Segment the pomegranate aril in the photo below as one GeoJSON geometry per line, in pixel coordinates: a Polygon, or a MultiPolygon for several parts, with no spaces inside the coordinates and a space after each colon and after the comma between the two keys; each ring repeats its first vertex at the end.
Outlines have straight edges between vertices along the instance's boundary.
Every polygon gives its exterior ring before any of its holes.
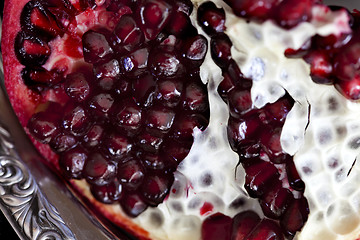
{"type": "Polygon", "coordinates": [[[217,90],[222,99],[226,102],[228,101],[227,97],[230,92],[231,91],[235,88],[236,84],[233,81],[233,80],[228,73],[224,72],[223,73],[223,79],[218,86],[218,88],[217,90]]]}
{"type": "Polygon", "coordinates": [[[312,18],[312,13],[311,13],[314,2],[313,0],[304,0],[300,1],[294,0],[284,0],[278,4],[274,11],[274,15],[273,15],[275,20],[281,27],[288,28],[292,28],[302,22],[308,21],[312,18]]]}
{"type": "Polygon", "coordinates": [[[174,180],[174,178],[172,174],[163,175],[157,174],[156,175],[152,174],[147,174],[144,179],[142,184],[140,188],[140,191],[146,203],[151,206],[156,206],[162,202],[164,202],[163,201],[167,195],[174,180]]]}
{"type": "Polygon", "coordinates": [[[52,38],[58,35],[62,35],[63,33],[56,23],[56,22],[51,13],[47,11],[44,5],[41,1],[33,0],[27,3],[24,7],[21,13],[20,20],[20,24],[29,31],[44,36],[44,35],[52,38]]]}
{"type": "Polygon", "coordinates": [[[45,1],[41,0],[46,9],[51,13],[53,17],[56,21],[56,23],[60,29],[64,32],[65,32],[69,29],[71,24],[76,23],[75,15],[79,14],[79,13],[69,0],[51,0],[45,1]]]}
{"type": "Polygon", "coordinates": [[[190,16],[191,12],[192,14],[193,8],[193,2],[192,4],[191,0],[178,0],[173,2],[174,6],[174,10],[182,12],[189,16],[190,16]]]}
{"type": "Polygon", "coordinates": [[[266,216],[273,219],[279,219],[284,213],[289,203],[293,198],[293,196],[291,192],[287,189],[283,188],[280,183],[272,186],[266,194],[265,192],[265,194],[260,201],[260,204],[263,211],[266,216]]]}
{"type": "Polygon", "coordinates": [[[66,178],[71,179],[79,179],[83,178],[83,170],[88,157],[88,153],[87,152],[84,148],[79,145],[61,154],[59,160],[59,166],[66,178]]]}
{"type": "Polygon", "coordinates": [[[166,27],[166,31],[170,34],[174,35],[178,37],[189,36],[196,34],[196,29],[192,26],[191,21],[189,17],[186,13],[179,11],[175,11],[172,15],[166,27]]]}
{"type": "Polygon", "coordinates": [[[157,137],[149,133],[145,132],[144,132],[138,135],[138,146],[144,150],[144,151],[152,153],[157,153],[159,150],[163,142],[163,140],[161,137],[157,137]]]}
{"type": "Polygon", "coordinates": [[[161,170],[165,168],[165,166],[164,159],[158,154],[154,154],[146,152],[141,154],[141,160],[145,167],[151,170],[161,170]]]}
{"type": "Polygon", "coordinates": [[[137,49],[126,55],[121,58],[120,63],[121,68],[123,73],[125,73],[127,77],[135,78],[142,74],[143,74],[147,71],[147,67],[149,54],[149,47],[144,47],[137,49]]]}
{"type": "Polygon", "coordinates": [[[41,92],[45,89],[54,85],[57,84],[63,80],[62,75],[62,74],[56,71],[49,71],[45,69],[42,67],[36,66],[32,66],[34,67],[25,67],[21,72],[22,79],[23,79],[25,84],[34,91],[41,92]]]}
{"type": "Polygon", "coordinates": [[[35,33],[28,33],[24,31],[20,31],[17,35],[15,39],[15,43],[14,47],[16,56],[20,63],[25,66],[41,66],[46,62],[49,57],[51,53],[51,49],[47,42],[43,39],[36,35],[37,36],[31,35],[35,33]]]}
{"type": "Polygon", "coordinates": [[[281,229],[276,222],[273,221],[269,219],[263,219],[248,236],[246,239],[249,240],[284,240],[284,236],[281,229]]]}
{"type": "Polygon", "coordinates": [[[141,125],[142,117],[142,112],[140,107],[136,105],[134,101],[132,99],[128,99],[114,105],[114,109],[111,109],[111,116],[110,120],[113,124],[115,126],[120,130],[123,130],[128,131],[129,134],[133,134],[138,130],[141,125]]]}
{"type": "Polygon", "coordinates": [[[190,151],[191,145],[192,145],[192,141],[179,141],[171,139],[167,139],[164,143],[162,147],[162,151],[160,156],[164,159],[165,163],[165,167],[169,170],[176,170],[173,168],[176,168],[179,163],[187,156],[190,151]]]}
{"type": "Polygon", "coordinates": [[[239,119],[232,117],[229,118],[228,126],[227,128],[229,141],[231,146],[234,151],[238,151],[245,146],[253,145],[256,141],[257,143],[256,137],[258,133],[257,129],[260,129],[261,124],[259,120],[256,116],[252,116],[254,117],[249,117],[246,119],[239,119]]]}
{"type": "Polygon", "coordinates": [[[183,112],[185,113],[181,115],[176,117],[174,123],[173,130],[173,135],[178,138],[180,139],[187,140],[192,140],[193,138],[193,131],[196,126],[199,130],[203,130],[208,126],[209,122],[209,120],[204,116],[200,114],[191,114],[183,112]]]}
{"type": "Polygon", "coordinates": [[[253,105],[251,97],[251,94],[249,90],[240,90],[236,88],[230,92],[228,96],[228,100],[230,112],[232,116],[240,117],[241,116],[245,113],[252,109],[253,105]]]}
{"type": "Polygon", "coordinates": [[[101,142],[103,138],[104,134],[104,130],[102,126],[100,125],[95,124],[91,126],[87,132],[83,137],[83,143],[87,148],[98,146],[101,142]]]}
{"type": "Polygon", "coordinates": [[[152,132],[161,135],[167,133],[171,128],[174,122],[175,115],[174,111],[168,108],[156,106],[153,106],[152,108],[148,110],[145,122],[146,127],[147,127],[149,132],[152,132]]]}
{"type": "Polygon", "coordinates": [[[86,109],[79,105],[78,106],[74,106],[70,104],[70,105],[66,106],[65,108],[62,125],[64,129],[68,131],[72,134],[76,136],[80,136],[82,135],[89,129],[90,125],[90,117],[86,109]]]}
{"type": "Polygon", "coordinates": [[[94,197],[98,200],[104,203],[109,204],[113,203],[117,201],[121,198],[123,192],[122,189],[122,185],[117,181],[113,181],[108,184],[100,186],[96,185],[92,185],[90,186],[90,190],[94,197]]]}
{"type": "Polygon", "coordinates": [[[293,161],[289,161],[286,165],[286,171],[289,183],[292,188],[298,191],[302,191],[302,193],[305,189],[305,184],[301,179],[297,170],[294,162],[293,161]]]}
{"type": "Polygon", "coordinates": [[[268,127],[264,127],[260,137],[261,144],[263,145],[263,148],[269,156],[271,161],[276,164],[285,163],[289,159],[289,155],[284,152],[283,152],[281,144],[280,139],[282,128],[280,127],[275,128],[274,126],[270,126],[268,127]]]}
{"type": "Polygon", "coordinates": [[[171,14],[172,10],[172,5],[166,1],[162,0],[144,0],[139,8],[136,13],[137,19],[140,24],[139,24],[145,35],[148,40],[152,40],[156,38],[156,37],[163,29],[167,23],[170,19],[171,14]]]}
{"type": "Polygon", "coordinates": [[[121,159],[127,156],[131,150],[133,146],[129,138],[122,134],[118,133],[113,133],[109,135],[104,139],[104,142],[102,146],[104,153],[105,153],[113,158],[117,159],[121,159]]]}
{"type": "Polygon", "coordinates": [[[111,59],[111,60],[102,64],[94,66],[94,74],[98,80],[100,80],[106,78],[116,79],[120,77],[120,66],[118,60],[114,59],[111,59]]]}
{"type": "Polygon", "coordinates": [[[139,195],[135,193],[131,193],[125,192],[120,200],[120,204],[122,208],[126,214],[132,217],[136,217],[146,210],[148,206],[140,197],[139,195]]]}
{"type": "Polygon", "coordinates": [[[60,132],[60,123],[59,123],[61,116],[58,114],[46,112],[38,112],[33,115],[29,121],[27,126],[29,130],[33,137],[34,137],[39,141],[43,143],[48,143],[57,136],[60,132]]]}
{"type": "Polygon", "coordinates": [[[124,187],[125,189],[129,191],[133,191],[137,189],[141,184],[146,174],[145,170],[140,160],[136,158],[131,158],[126,160],[126,162],[119,164],[118,167],[117,177],[120,182],[124,187]]]}
{"type": "Polygon", "coordinates": [[[92,91],[91,84],[89,81],[90,80],[88,76],[87,76],[83,73],[79,72],[75,72],[67,75],[65,79],[64,86],[65,91],[68,96],[77,102],[82,102],[86,100],[90,95],[92,91]]]}
{"type": "Polygon", "coordinates": [[[313,50],[304,56],[304,60],[308,63],[310,64],[311,70],[311,75],[312,79],[315,83],[328,84],[332,84],[333,80],[331,76],[333,70],[332,63],[327,51],[323,50],[313,50]]]}
{"type": "Polygon", "coordinates": [[[347,99],[356,101],[360,99],[360,76],[357,77],[351,80],[344,80],[336,79],[335,82],[335,87],[341,94],[347,98],[347,99]]]}
{"type": "Polygon", "coordinates": [[[155,96],[156,84],[154,77],[150,74],[146,74],[146,75],[140,77],[132,82],[132,86],[133,96],[138,106],[139,105],[144,107],[148,107],[153,104],[152,103],[155,96]]]}
{"type": "Polygon", "coordinates": [[[131,15],[123,15],[120,19],[118,23],[113,32],[114,36],[114,39],[113,44],[115,45],[115,49],[120,52],[126,51],[130,51],[140,44],[144,42],[144,37],[143,33],[138,26],[134,19],[131,15]]]}
{"type": "Polygon", "coordinates": [[[223,69],[227,68],[229,65],[232,58],[231,55],[231,51],[232,43],[228,36],[226,34],[220,33],[215,35],[211,38],[210,45],[211,54],[212,58],[217,65],[223,69]]]}
{"type": "Polygon", "coordinates": [[[110,45],[108,41],[109,37],[112,34],[106,29],[101,28],[103,29],[95,29],[87,31],[82,37],[83,49],[84,60],[89,63],[98,63],[105,62],[111,59],[114,52],[110,45]]]}
{"type": "Polygon", "coordinates": [[[358,38],[353,38],[353,40],[342,48],[339,51],[334,57],[333,61],[334,65],[334,73],[336,77],[343,81],[350,81],[354,79],[359,77],[360,73],[360,68],[358,62],[358,60],[360,56],[360,44],[358,41],[354,41],[358,38]]]}
{"type": "Polygon", "coordinates": [[[226,28],[225,25],[225,11],[221,8],[217,8],[215,4],[212,2],[204,2],[206,3],[201,4],[198,9],[197,20],[199,24],[202,28],[207,34],[212,35],[217,33],[224,32],[226,28]]]}
{"type": "Polygon", "coordinates": [[[223,69],[223,73],[224,77],[226,75],[231,79],[233,83],[235,83],[239,90],[250,90],[252,86],[252,81],[249,79],[245,78],[239,67],[235,61],[234,60],[230,60],[229,67],[228,65],[227,69],[223,69]]]}
{"type": "Polygon", "coordinates": [[[204,112],[209,109],[208,101],[208,97],[207,92],[206,85],[202,84],[200,79],[199,81],[195,81],[191,82],[186,86],[183,97],[182,105],[183,109],[198,112],[204,112]]]}
{"type": "Polygon", "coordinates": [[[252,164],[252,165],[245,168],[246,175],[245,180],[245,188],[251,197],[255,198],[263,196],[266,191],[268,191],[269,186],[271,186],[279,180],[279,174],[276,167],[272,163],[259,160],[257,163],[252,164]]]}
{"type": "Polygon", "coordinates": [[[284,123],[288,113],[289,113],[292,108],[294,104],[294,100],[288,95],[286,95],[275,102],[271,104],[267,104],[264,108],[266,115],[267,123],[274,121],[274,124],[284,123]]]}
{"type": "Polygon", "coordinates": [[[121,96],[125,96],[125,95],[129,94],[131,87],[131,85],[128,79],[122,77],[118,79],[117,80],[114,85],[114,89],[113,89],[117,95],[121,96]]]}
{"type": "Polygon", "coordinates": [[[53,138],[51,142],[50,143],[51,148],[57,152],[59,153],[68,150],[77,144],[77,139],[71,134],[64,133],[60,133],[60,134],[53,138]]]}
{"type": "Polygon", "coordinates": [[[173,47],[165,46],[160,46],[155,48],[151,51],[148,64],[149,68],[153,75],[159,78],[180,78],[184,76],[185,72],[185,68],[180,58],[173,47]]]}
{"type": "Polygon", "coordinates": [[[133,11],[136,6],[137,0],[107,0],[107,5],[106,10],[109,11],[116,13],[123,7],[126,6],[130,7],[133,11]]]}
{"type": "Polygon", "coordinates": [[[259,216],[254,212],[250,210],[242,212],[241,212],[236,215],[235,215],[233,219],[231,240],[241,240],[246,239],[246,238],[260,222],[261,220],[259,216]]]}
{"type": "Polygon", "coordinates": [[[208,46],[207,44],[207,40],[204,36],[200,35],[191,38],[189,38],[183,43],[182,50],[183,54],[182,55],[185,59],[187,64],[187,68],[190,69],[197,68],[201,66],[201,65],[204,61],[208,46]]]}
{"type": "Polygon", "coordinates": [[[176,106],[179,104],[181,97],[180,99],[183,89],[183,82],[178,80],[179,79],[168,79],[166,80],[161,80],[157,81],[157,95],[156,97],[159,102],[165,106],[166,106],[171,108],[176,106]]]}
{"type": "Polygon", "coordinates": [[[231,239],[231,235],[232,219],[228,216],[224,215],[221,213],[215,213],[215,214],[208,216],[204,221],[202,225],[201,232],[201,236],[202,240],[229,240],[231,239]]]}
{"type": "Polygon", "coordinates": [[[113,181],[116,175],[116,165],[112,162],[108,160],[103,156],[99,153],[93,153],[88,156],[88,158],[85,164],[83,172],[83,175],[89,183],[99,185],[105,185],[113,181]]]}
{"type": "Polygon", "coordinates": [[[80,10],[84,11],[89,8],[94,9],[95,9],[97,5],[96,4],[96,0],[79,0],[80,10]]]}
{"type": "Polygon", "coordinates": [[[99,94],[94,96],[89,102],[89,106],[91,113],[95,114],[95,117],[100,118],[107,118],[108,116],[109,111],[111,108],[115,100],[114,99],[112,95],[108,93],[101,93],[99,94]]]}
{"type": "Polygon", "coordinates": [[[229,4],[232,8],[235,14],[241,17],[258,20],[265,20],[269,18],[271,16],[272,10],[279,2],[279,0],[225,0],[225,2],[229,4]]]}
{"type": "Polygon", "coordinates": [[[300,231],[306,222],[308,218],[309,211],[309,207],[307,201],[304,197],[302,197],[298,199],[294,199],[289,205],[282,218],[280,222],[281,227],[286,234],[290,236],[294,236],[297,231],[300,231]]]}

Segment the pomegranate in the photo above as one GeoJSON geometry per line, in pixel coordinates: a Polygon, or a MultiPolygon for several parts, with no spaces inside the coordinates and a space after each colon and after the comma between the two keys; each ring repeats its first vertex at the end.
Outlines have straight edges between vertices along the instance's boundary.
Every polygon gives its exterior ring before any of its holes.
{"type": "MultiPolygon", "coordinates": [[[[5,72],[5,85],[11,102],[20,122],[36,147],[56,174],[63,176],[79,196],[87,200],[89,206],[140,239],[158,239],[138,218],[149,216],[155,229],[167,220],[158,210],[167,200],[176,211],[184,212],[182,204],[173,200],[182,193],[187,196],[198,189],[210,187],[219,180],[214,172],[205,172],[199,179],[200,187],[193,182],[182,187],[179,174],[191,157],[195,167],[197,159],[192,155],[202,138],[211,140],[215,149],[218,143],[209,136],[215,128],[209,128],[213,119],[211,99],[216,95],[230,117],[224,122],[226,139],[235,155],[238,164],[235,168],[243,170],[244,184],[235,186],[244,190],[246,197],[255,199],[261,213],[240,208],[231,214],[216,212],[213,204],[223,200],[207,198],[188,202],[188,211],[199,208],[202,222],[192,224],[197,227],[198,238],[203,240],[218,239],[291,239],[302,230],[309,217],[309,204],[305,194],[305,184],[292,156],[283,147],[281,140],[286,119],[296,104],[295,95],[288,93],[258,108],[251,92],[257,77],[244,73],[232,49],[239,47],[229,33],[226,10],[229,6],[233,14],[259,25],[270,19],[281,31],[290,31],[303,23],[313,21],[313,8],[320,5],[330,11],[345,11],[341,8],[328,8],[313,0],[300,1],[288,0],[225,0],[221,2],[202,1],[195,5],[189,0],[110,0],[98,1],[76,0],[7,0],[5,4],[4,29],[2,43],[5,72]],[[210,60],[222,77],[216,84],[204,77],[210,60]]],[[[332,85],[344,96],[353,101],[360,99],[359,44],[360,32],[357,15],[346,11],[352,29],[349,33],[326,36],[315,35],[299,49],[287,49],[283,54],[290,58],[302,58],[310,67],[310,75],[314,83],[332,85]]],[[[235,208],[243,202],[238,199],[229,206],[235,208]]]]}

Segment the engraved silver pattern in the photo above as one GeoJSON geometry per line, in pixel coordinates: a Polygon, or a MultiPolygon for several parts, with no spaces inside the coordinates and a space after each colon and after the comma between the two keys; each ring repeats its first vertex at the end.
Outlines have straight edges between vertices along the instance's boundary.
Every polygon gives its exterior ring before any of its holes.
{"type": "Polygon", "coordinates": [[[18,226],[17,227],[19,235],[26,239],[42,240],[75,239],[74,235],[62,219],[57,211],[47,200],[40,190],[37,184],[23,163],[22,163],[17,155],[9,134],[1,125],[0,127],[0,204],[7,212],[4,214],[10,215],[18,226]]]}

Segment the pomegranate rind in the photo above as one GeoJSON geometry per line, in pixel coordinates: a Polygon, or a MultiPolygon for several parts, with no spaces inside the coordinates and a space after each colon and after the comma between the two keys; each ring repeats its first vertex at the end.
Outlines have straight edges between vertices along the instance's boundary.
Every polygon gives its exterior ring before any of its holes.
{"type": "MultiPolygon", "coordinates": [[[[51,168],[55,174],[61,176],[58,160],[59,156],[52,151],[48,145],[39,143],[29,134],[29,130],[26,126],[28,121],[36,111],[38,106],[48,100],[48,95],[42,96],[29,89],[24,83],[20,74],[23,67],[16,57],[14,50],[14,43],[16,35],[21,30],[20,19],[21,10],[29,0],[6,0],[4,3],[4,15],[2,29],[1,45],[3,58],[4,74],[4,83],[8,96],[10,102],[17,117],[35,147],[44,158],[44,164],[51,168]]],[[[87,208],[93,212],[101,213],[102,216],[121,228],[140,239],[145,240],[149,240],[149,233],[140,226],[134,223],[131,218],[127,217],[120,208],[119,204],[107,205],[96,201],[89,190],[85,182],[81,181],[70,181],[67,185],[74,194],[81,202],[85,204],[87,208]]]]}

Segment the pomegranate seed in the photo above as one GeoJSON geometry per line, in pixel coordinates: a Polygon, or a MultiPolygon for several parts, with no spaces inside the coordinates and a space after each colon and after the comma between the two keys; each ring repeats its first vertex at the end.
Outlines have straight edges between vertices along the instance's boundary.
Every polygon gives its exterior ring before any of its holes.
{"type": "Polygon", "coordinates": [[[94,9],[95,9],[97,5],[96,4],[95,0],[79,0],[80,5],[80,9],[83,11],[84,11],[89,8],[94,9]]]}
{"type": "Polygon", "coordinates": [[[34,90],[34,91],[41,92],[45,89],[54,85],[58,83],[62,80],[62,75],[55,71],[49,71],[43,68],[43,67],[36,66],[34,67],[25,67],[21,72],[22,79],[23,79],[25,84],[30,88],[34,90]]]}
{"type": "Polygon", "coordinates": [[[123,130],[128,131],[132,134],[136,132],[139,128],[141,126],[141,122],[142,116],[141,108],[135,104],[133,100],[126,100],[118,104],[117,103],[114,107],[116,108],[111,110],[112,114],[112,116],[110,119],[114,126],[118,127],[119,130],[123,130]]]}
{"type": "Polygon", "coordinates": [[[83,50],[84,60],[89,63],[98,63],[105,62],[111,59],[111,58],[113,54],[113,50],[110,45],[107,39],[111,34],[107,29],[93,29],[95,30],[90,30],[85,33],[82,37],[83,50]]]}
{"type": "Polygon", "coordinates": [[[185,110],[188,110],[200,112],[204,112],[209,109],[208,108],[208,97],[207,93],[206,88],[202,83],[198,83],[194,81],[187,85],[185,89],[182,105],[185,110]]]}
{"type": "Polygon", "coordinates": [[[206,33],[210,35],[221,32],[224,32],[226,28],[225,25],[225,11],[221,8],[217,8],[215,4],[212,2],[205,2],[199,6],[198,11],[197,20],[199,24],[206,33]]]}
{"type": "Polygon", "coordinates": [[[285,233],[291,236],[293,236],[296,232],[301,230],[307,220],[309,212],[309,207],[307,201],[304,197],[299,198],[301,199],[294,199],[289,205],[282,218],[280,222],[280,224],[285,233]]]}
{"type": "Polygon", "coordinates": [[[276,182],[278,181],[279,175],[279,174],[276,168],[272,163],[263,161],[259,161],[258,163],[255,163],[245,169],[246,173],[245,182],[245,188],[248,192],[250,196],[255,198],[263,196],[265,192],[267,192],[268,188],[276,182]]]}
{"type": "Polygon", "coordinates": [[[347,80],[343,80],[337,79],[335,82],[335,88],[344,96],[348,99],[350,100],[354,100],[355,101],[360,99],[360,76],[349,81],[347,80]]]}
{"type": "Polygon", "coordinates": [[[229,4],[232,8],[235,14],[242,17],[253,19],[261,20],[265,20],[269,18],[272,12],[272,9],[281,1],[277,0],[225,0],[225,2],[229,4]]]}
{"type": "Polygon", "coordinates": [[[294,27],[300,23],[306,21],[310,20],[312,15],[311,12],[312,7],[315,1],[311,0],[305,0],[301,1],[293,0],[284,0],[279,3],[279,4],[274,11],[274,18],[277,23],[282,27],[286,28],[290,28],[294,27]]]}
{"type": "Polygon", "coordinates": [[[279,219],[284,213],[289,203],[293,198],[293,196],[291,192],[287,189],[283,188],[280,183],[277,185],[272,186],[270,190],[266,193],[260,201],[260,204],[265,215],[270,218],[275,219],[279,219]]]}
{"type": "Polygon", "coordinates": [[[166,27],[167,32],[178,37],[189,36],[191,36],[198,31],[192,26],[191,21],[187,13],[179,11],[175,11],[177,12],[173,13],[166,27]]]}
{"type": "Polygon", "coordinates": [[[284,123],[285,120],[287,115],[290,111],[294,105],[294,101],[288,94],[277,101],[271,104],[267,104],[264,108],[266,116],[269,124],[271,120],[280,123],[284,123]]]}
{"type": "Polygon", "coordinates": [[[176,106],[179,104],[181,95],[183,90],[183,82],[175,79],[168,79],[164,80],[159,80],[157,83],[157,97],[156,97],[160,102],[163,105],[171,108],[176,106]]]}
{"type": "Polygon", "coordinates": [[[122,196],[123,192],[122,189],[122,185],[117,181],[113,181],[109,183],[110,184],[100,186],[96,185],[92,185],[90,186],[90,190],[94,197],[98,200],[104,203],[110,204],[115,202],[119,200],[122,196]]]}
{"type": "Polygon", "coordinates": [[[223,72],[223,79],[220,83],[218,87],[218,92],[220,96],[221,96],[224,101],[228,101],[227,97],[230,92],[231,91],[235,88],[236,84],[234,83],[232,79],[227,72],[223,72]]]}
{"type": "Polygon", "coordinates": [[[201,234],[202,239],[205,240],[218,240],[220,239],[225,240],[229,240],[231,239],[231,235],[232,219],[229,217],[220,213],[216,213],[212,215],[211,215],[205,219],[202,225],[201,234]]]}
{"type": "Polygon", "coordinates": [[[135,217],[139,215],[147,209],[148,205],[144,203],[144,202],[137,194],[133,193],[124,193],[123,197],[120,200],[120,204],[122,208],[126,214],[132,217],[135,217]]]}
{"type": "Polygon", "coordinates": [[[111,182],[115,177],[116,172],[116,168],[114,163],[107,160],[100,154],[98,153],[94,153],[89,155],[84,167],[83,174],[87,181],[92,184],[101,185],[105,185],[111,182]]]}
{"type": "Polygon", "coordinates": [[[119,62],[115,59],[111,59],[111,60],[102,64],[94,66],[94,74],[99,82],[101,79],[108,78],[114,79],[114,80],[120,77],[120,67],[119,62]]]}
{"type": "Polygon", "coordinates": [[[137,49],[130,53],[122,57],[120,61],[121,65],[122,72],[126,74],[126,76],[133,78],[135,78],[143,74],[147,71],[147,67],[149,54],[149,47],[144,47],[137,49]]]}
{"type": "Polygon", "coordinates": [[[155,39],[157,35],[161,32],[167,23],[170,19],[170,17],[172,10],[172,6],[165,1],[161,0],[154,1],[156,0],[145,0],[140,7],[136,14],[141,27],[147,39],[151,40],[155,39]]]}
{"type": "Polygon", "coordinates": [[[85,149],[79,145],[67,151],[60,155],[59,161],[59,165],[62,171],[66,178],[70,179],[72,178],[76,179],[80,179],[83,178],[83,170],[88,157],[88,155],[85,149]]]}
{"type": "Polygon", "coordinates": [[[230,113],[234,116],[240,116],[252,109],[253,105],[250,91],[246,90],[242,90],[234,89],[229,93],[228,98],[230,113]]]}
{"type": "Polygon", "coordinates": [[[233,221],[232,230],[232,234],[231,239],[234,240],[241,240],[246,239],[246,238],[260,222],[260,217],[254,212],[249,210],[247,211],[241,212],[234,216],[233,221]]]}
{"type": "Polygon", "coordinates": [[[146,175],[141,186],[141,191],[140,191],[146,203],[150,205],[151,206],[156,206],[162,202],[168,193],[171,186],[174,180],[173,176],[172,174],[166,175],[153,175],[147,174],[149,175],[146,175]]]}
{"type": "Polygon", "coordinates": [[[126,190],[130,191],[135,190],[140,186],[143,181],[145,175],[145,171],[144,168],[139,160],[135,158],[129,158],[131,159],[127,159],[125,163],[120,164],[119,163],[117,176],[120,182],[124,187],[126,190]]]}
{"type": "Polygon", "coordinates": [[[154,136],[146,132],[142,132],[138,137],[138,144],[144,151],[152,153],[157,153],[159,150],[163,142],[163,139],[159,137],[154,136]]]}
{"type": "Polygon", "coordinates": [[[129,139],[121,134],[117,133],[113,133],[113,134],[107,136],[104,140],[103,146],[102,146],[105,153],[111,156],[112,158],[119,159],[126,157],[127,155],[131,150],[133,146],[133,145],[129,140],[129,139]]]}
{"type": "Polygon", "coordinates": [[[304,183],[301,179],[299,175],[295,165],[293,161],[289,161],[286,165],[286,171],[290,186],[294,189],[298,191],[302,191],[303,192],[305,188],[305,184],[304,183]]]}
{"type": "Polygon", "coordinates": [[[117,80],[114,86],[114,90],[117,95],[121,96],[125,96],[130,93],[131,86],[128,79],[122,78],[122,77],[118,79],[117,80]]]}
{"type": "Polygon", "coordinates": [[[85,146],[89,147],[93,147],[98,146],[101,142],[104,135],[104,130],[102,126],[101,125],[93,124],[95,125],[91,126],[87,133],[83,136],[83,141],[85,146]]]}
{"type": "Polygon", "coordinates": [[[134,81],[133,80],[132,88],[133,92],[133,96],[137,104],[141,106],[147,107],[151,105],[153,101],[155,93],[156,87],[156,83],[152,75],[148,74],[145,75],[140,77],[134,81]]]}
{"type": "Polygon", "coordinates": [[[261,135],[260,140],[263,146],[263,147],[269,156],[271,161],[277,164],[284,163],[288,160],[288,156],[289,155],[284,152],[283,152],[280,140],[281,133],[282,129],[281,127],[273,128],[273,126],[269,126],[268,128],[263,129],[263,131],[261,135]]]}
{"type": "Polygon", "coordinates": [[[75,72],[67,75],[65,79],[64,86],[65,91],[68,96],[73,99],[77,102],[82,102],[86,100],[90,95],[92,91],[88,76],[87,76],[83,73],[79,72],[75,72]]]}
{"type": "Polygon", "coordinates": [[[39,141],[43,143],[48,143],[55,137],[59,134],[60,129],[60,125],[59,123],[60,117],[58,114],[45,112],[39,112],[35,114],[34,114],[29,121],[27,126],[31,134],[39,141]]]}
{"type": "Polygon", "coordinates": [[[178,1],[174,1],[175,10],[181,12],[185,13],[186,15],[190,16],[193,10],[193,2],[192,4],[191,0],[176,0],[178,1]]]}
{"type": "Polygon", "coordinates": [[[146,168],[153,170],[161,170],[165,168],[165,164],[163,159],[157,154],[154,154],[146,152],[146,153],[141,154],[141,159],[146,168]]]}
{"type": "Polygon", "coordinates": [[[197,36],[187,39],[182,47],[183,55],[187,62],[188,68],[196,68],[200,67],[203,62],[204,62],[205,56],[207,52],[207,40],[204,36],[200,35],[197,35],[197,36]]]}
{"type": "Polygon", "coordinates": [[[308,54],[304,56],[304,60],[308,63],[310,64],[311,70],[311,75],[312,79],[315,83],[328,84],[332,84],[333,80],[331,76],[333,70],[331,61],[330,57],[327,52],[328,51],[322,50],[313,50],[308,53],[308,54]]]}
{"type": "Polygon", "coordinates": [[[70,105],[66,106],[65,109],[63,120],[62,124],[64,128],[72,134],[76,136],[80,136],[82,135],[89,129],[90,125],[90,117],[87,111],[81,106],[75,106],[75,107],[70,104],[70,105]]]}
{"type": "Polygon", "coordinates": [[[182,62],[172,47],[165,46],[161,46],[159,47],[154,49],[151,53],[149,59],[149,64],[150,70],[156,77],[163,78],[175,78],[175,77],[179,78],[183,77],[183,76],[185,72],[185,68],[182,62]]]}
{"type": "Polygon", "coordinates": [[[179,141],[170,139],[166,141],[165,141],[163,146],[162,149],[162,153],[161,155],[164,159],[165,163],[165,167],[169,170],[175,170],[172,168],[176,168],[179,163],[187,156],[190,150],[192,143],[192,141],[179,141]]]}
{"type": "Polygon", "coordinates": [[[360,43],[353,41],[346,45],[342,48],[339,51],[337,55],[335,55],[334,60],[334,73],[340,80],[345,81],[350,81],[354,79],[359,77],[360,73],[360,69],[358,65],[358,60],[360,56],[360,43]]]}
{"type": "Polygon", "coordinates": [[[59,153],[68,150],[77,144],[77,140],[73,135],[65,133],[61,133],[55,137],[51,140],[50,145],[52,149],[59,153]]]}
{"type": "Polygon", "coordinates": [[[263,219],[255,228],[249,235],[247,238],[249,240],[284,240],[284,237],[282,232],[278,224],[271,220],[267,219],[263,219]]]}
{"type": "Polygon", "coordinates": [[[212,58],[217,65],[223,69],[226,69],[229,65],[232,58],[231,55],[231,51],[232,43],[228,36],[225,34],[215,34],[211,39],[210,45],[211,47],[211,54],[212,58]]]}
{"type": "Polygon", "coordinates": [[[144,37],[143,33],[137,25],[133,17],[129,15],[123,15],[114,30],[115,39],[114,43],[117,50],[117,51],[122,52],[123,50],[130,51],[140,44],[144,42],[144,37]]]}
{"type": "Polygon", "coordinates": [[[20,31],[17,35],[15,39],[15,52],[16,56],[20,63],[26,66],[40,66],[44,64],[50,56],[51,52],[50,47],[46,41],[36,36],[31,35],[31,33],[27,33],[24,31],[20,31]]]}
{"type": "Polygon", "coordinates": [[[168,132],[172,126],[174,122],[175,114],[172,110],[164,107],[154,106],[148,112],[145,122],[145,124],[149,130],[150,131],[161,135],[168,132]]]}
{"type": "Polygon", "coordinates": [[[90,111],[95,114],[95,116],[99,118],[103,118],[108,116],[108,113],[112,106],[114,102],[114,99],[112,95],[107,93],[101,93],[99,94],[94,96],[89,102],[90,111]]]}
{"type": "Polygon", "coordinates": [[[185,140],[193,139],[193,129],[196,127],[201,130],[204,130],[207,126],[209,122],[208,121],[203,115],[197,114],[193,114],[189,115],[185,113],[184,114],[180,116],[175,119],[174,124],[173,132],[174,136],[179,138],[185,140]]]}

